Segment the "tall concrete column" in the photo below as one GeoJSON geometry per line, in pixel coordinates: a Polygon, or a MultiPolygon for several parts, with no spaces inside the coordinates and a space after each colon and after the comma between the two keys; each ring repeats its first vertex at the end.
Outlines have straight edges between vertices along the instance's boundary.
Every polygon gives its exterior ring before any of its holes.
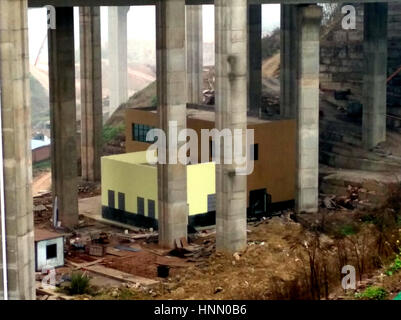
{"type": "Polygon", "coordinates": [[[127,14],[130,8],[131,7],[120,6],[116,7],[108,7],[108,43],[109,65],[109,82],[110,98],[109,117],[119,106],[119,105],[126,102],[128,98],[128,76],[127,69],[128,71],[127,60],[127,14]]]}
{"type": "Polygon", "coordinates": [[[187,64],[187,102],[197,104],[202,103],[203,79],[203,52],[202,9],[202,5],[188,5],[186,8],[186,42],[187,64]]]}
{"type": "Polygon", "coordinates": [[[296,34],[297,28],[296,23],[296,19],[298,7],[295,5],[285,4],[281,4],[281,30],[280,39],[281,43],[280,56],[280,113],[283,118],[296,118],[296,92],[295,88],[296,84],[296,78],[293,71],[297,69],[295,56],[297,58],[296,47],[296,34]]]}
{"type": "MultiPolygon", "coordinates": [[[[183,237],[187,238],[188,213],[186,179],[186,166],[179,163],[174,165],[174,157],[170,155],[169,150],[174,148],[174,144],[170,144],[170,129],[176,125],[178,132],[186,127],[186,70],[185,47],[185,0],[159,0],[156,7],[157,39],[157,79],[158,111],[160,122],[160,128],[166,133],[167,143],[167,152],[166,156],[167,164],[158,164],[158,197],[159,208],[158,212],[159,232],[159,244],[165,247],[174,247],[174,241],[183,237]]],[[[183,142],[177,144],[179,149],[183,142]]],[[[161,157],[161,151],[158,156],[161,157]]]]}
{"type": "Polygon", "coordinates": [[[102,116],[102,72],[101,49],[100,14],[100,7],[80,7],[80,62],[81,84],[81,151],[82,179],[89,181],[100,181],[100,160],[102,149],[102,116]]]}
{"type": "Polygon", "coordinates": [[[27,0],[1,0],[0,5],[0,88],[2,127],[3,156],[5,211],[6,258],[4,262],[1,237],[0,240],[0,299],[5,299],[5,294],[3,287],[3,265],[7,266],[7,284],[6,291],[9,299],[15,300],[26,299],[35,299],[34,241],[33,228],[32,189],[32,168],[30,142],[31,138],[31,110],[30,106],[28,42],[27,17],[27,0]]]}
{"type": "Polygon", "coordinates": [[[296,208],[297,212],[316,212],[318,208],[318,186],[319,156],[319,54],[320,26],[322,14],[322,8],[316,5],[308,5],[304,6],[299,6],[297,10],[296,55],[293,59],[297,59],[296,66],[296,100],[297,122],[297,162],[296,197],[296,208]]]}
{"type": "Polygon", "coordinates": [[[262,97],[262,43],[261,39],[262,27],[262,15],[261,4],[257,5],[249,5],[248,14],[248,35],[249,39],[248,43],[249,51],[249,61],[248,66],[249,70],[248,75],[248,85],[249,89],[248,106],[248,111],[250,115],[259,116],[261,111],[262,97]]]}
{"type": "Polygon", "coordinates": [[[58,212],[58,220],[61,221],[61,225],[68,228],[76,226],[78,221],[77,176],[76,115],[75,70],[74,33],[74,22],[73,7],[56,7],[56,30],[49,29],[48,34],[49,60],[49,81],[50,103],[51,138],[52,191],[53,199],[53,205],[57,204],[58,212]]]}
{"type": "MultiPolygon", "coordinates": [[[[216,126],[218,130],[228,129],[233,133],[234,129],[242,129],[242,154],[245,154],[245,135],[247,127],[247,115],[248,91],[247,82],[248,60],[248,40],[247,32],[248,0],[215,0],[215,46],[216,60],[215,64],[216,74],[216,126]]],[[[235,170],[237,166],[233,160],[233,164],[223,164],[225,144],[221,142],[220,155],[220,164],[216,165],[216,249],[222,251],[233,252],[245,249],[247,243],[246,228],[247,176],[237,175],[235,170]]]]}
{"type": "Polygon", "coordinates": [[[370,3],[364,5],[364,53],[365,73],[363,79],[363,125],[362,132],[363,144],[366,149],[370,149],[376,146],[377,144],[386,140],[386,110],[387,98],[386,94],[387,86],[386,80],[387,76],[387,57],[388,53],[387,32],[388,3],[370,3]]]}

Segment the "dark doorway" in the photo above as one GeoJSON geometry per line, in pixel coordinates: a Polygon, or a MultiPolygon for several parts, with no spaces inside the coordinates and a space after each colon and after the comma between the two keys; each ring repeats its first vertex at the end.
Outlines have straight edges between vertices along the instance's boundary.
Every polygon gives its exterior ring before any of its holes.
{"type": "Polygon", "coordinates": [[[266,213],[267,202],[266,189],[257,189],[259,190],[254,190],[250,191],[249,198],[249,210],[251,215],[254,215],[266,213]]]}

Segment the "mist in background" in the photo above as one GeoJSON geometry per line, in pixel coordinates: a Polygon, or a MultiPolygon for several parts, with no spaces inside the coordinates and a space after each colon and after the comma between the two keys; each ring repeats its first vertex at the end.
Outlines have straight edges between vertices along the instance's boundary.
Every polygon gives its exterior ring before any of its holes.
{"type": "MultiPolygon", "coordinates": [[[[133,43],[138,42],[138,46],[143,42],[154,42],[156,38],[155,23],[155,10],[154,6],[134,6],[129,10],[127,20],[127,33],[129,42],[133,43]]],[[[33,65],[42,46],[39,59],[47,61],[47,41],[46,37],[47,31],[47,13],[45,8],[37,8],[28,10],[29,36],[30,60],[33,65]]],[[[280,5],[276,4],[262,5],[262,34],[264,35],[269,33],[280,25],[280,5]]],[[[214,5],[203,5],[203,34],[205,43],[214,43],[214,5]]],[[[101,24],[102,46],[106,47],[108,40],[108,20],[107,7],[101,7],[101,24]]],[[[79,49],[79,21],[78,8],[74,8],[75,34],[75,48],[79,49]]]]}

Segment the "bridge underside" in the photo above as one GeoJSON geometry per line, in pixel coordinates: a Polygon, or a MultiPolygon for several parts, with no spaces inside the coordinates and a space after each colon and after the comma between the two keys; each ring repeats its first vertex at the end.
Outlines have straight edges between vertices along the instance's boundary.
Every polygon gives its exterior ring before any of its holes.
{"type": "MultiPolygon", "coordinates": [[[[178,123],[178,130],[186,127],[186,103],[190,102],[186,78],[191,77],[193,86],[198,79],[202,63],[193,60],[203,56],[198,53],[200,37],[189,24],[200,22],[197,12],[186,13],[186,4],[215,4],[216,129],[242,129],[244,142],[250,98],[260,86],[260,77],[247,77],[260,72],[261,64],[250,57],[261,53],[251,51],[261,47],[256,42],[260,41],[261,3],[280,3],[276,1],[258,1],[238,0],[217,0],[213,1],[171,0],[155,1],[131,0],[0,0],[0,66],[4,148],[4,163],[7,251],[8,290],[12,299],[35,299],[35,283],[33,245],[33,219],[31,189],[32,179],[31,174],[29,85],[27,7],[56,6],[56,29],[49,31],[49,72],[52,138],[53,197],[57,197],[57,203],[61,224],[72,229],[78,221],[77,182],[74,17],[72,6],[122,6],[156,4],[157,56],[157,82],[159,127],[168,133],[171,120],[178,123]],[[186,57],[191,57],[191,63],[186,63],[186,57]]],[[[281,38],[281,111],[283,116],[297,120],[297,144],[296,211],[301,212],[316,212],[318,208],[319,40],[322,10],[314,1],[282,1],[281,38]]],[[[80,11],[81,54],[81,70],[82,118],[85,122],[82,139],[84,175],[89,181],[99,179],[99,141],[101,134],[101,61],[99,9],[86,9],[80,11]]],[[[368,101],[365,113],[366,127],[365,142],[367,147],[374,145],[383,137],[383,122],[385,102],[386,44],[387,3],[376,1],[354,1],[365,3],[365,63],[364,92],[368,101]]],[[[246,248],[246,177],[235,174],[235,165],[217,165],[216,178],[216,228],[217,250],[232,252],[246,248]]],[[[160,245],[172,248],[175,240],[187,236],[186,170],[184,165],[160,165],[158,180],[159,189],[160,245]]],[[[0,279],[0,297],[4,286],[0,279]]]]}
{"type": "MultiPolygon", "coordinates": [[[[66,6],[64,7],[73,6],[130,6],[155,5],[158,0],[28,0],[28,7],[42,7],[46,5],[61,6],[66,6]]],[[[287,4],[303,4],[326,3],[344,3],[344,0],[324,0],[326,1],[313,0],[249,0],[249,4],[272,4],[276,3],[287,4]]],[[[200,5],[213,4],[216,2],[213,0],[185,0],[186,5],[200,5]]],[[[352,3],[381,3],[396,2],[400,0],[356,0],[352,3]]]]}

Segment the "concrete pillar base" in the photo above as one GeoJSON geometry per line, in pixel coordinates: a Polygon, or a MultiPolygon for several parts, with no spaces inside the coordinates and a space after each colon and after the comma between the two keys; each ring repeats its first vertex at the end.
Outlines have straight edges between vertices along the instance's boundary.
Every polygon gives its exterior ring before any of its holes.
{"type": "MultiPolygon", "coordinates": [[[[167,145],[167,151],[169,148],[169,128],[173,120],[177,126],[178,131],[186,128],[186,102],[187,98],[185,46],[185,0],[159,0],[156,5],[157,35],[157,77],[158,111],[160,122],[159,127],[166,133],[167,145]]],[[[158,212],[159,230],[159,244],[164,247],[174,248],[175,240],[182,238],[187,238],[188,214],[186,178],[186,166],[181,164],[158,164],[159,208],[158,212]]],[[[167,163],[170,162],[169,152],[167,152],[167,163]]],[[[178,150],[183,143],[178,143],[178,150]]]]}
{"type": "Polygon", "coordinates": [[[387,102],[387,64],[388,48],[387,37],[388,3],[370,3],[364,5],[364,53],[365,73],[363,79],[363,105],[362,134],[363,144],[366,149],[374,148],[377,144],[386,140],[386,124],[387,102]]]}
{"type": "Polygon", "coordinates": [[[9,300],[34,300],[36,295],[35,280],[35,264],[32,198],[32,169],[30,141],[31,137],[31,116],[29,82],[29,63],[27,19],[27,0],[1,0],[0,5],[0,93],[1,102],[2,130],[4,183],[6,252],[6,261],[3,261],[2,242],[0,237],[0,297],[1,301],[7,295],[9,300]],[[7,281],[6,294],[3,288],[3,267],[5,263],[7,268],[7,281]]]}
{"type": "Polygon", "coordinates": [[[101,50],[100,17],[100,7],[80,7],[80,45],[81,97],[81,153],[82,179],[88,181],[100,181],[101,176],[100,159],[102,152],[102,119],[103,115],[102,110],[102,73],[101,50]]]}
{"type": "Polygon", "coordinates": [[[56,30],[49,29],[49,33],[48,37],[49,41],[49,83],[50,101],[51,145],[52,185],[53,204],[56,205],[56,199],[57,197],[58,219],[63,227],[71,228],[76,226],[78,222],[78,205],[77,168],[76,107],[75,84],[75,63],[74,40],[74,16],[72,7],[56,7],[56,30]]]}
{"type": "Polygon", "coordinates": [[[297,38],[295,43],[297,56],[296,69],[296,107],[294,108],[297,112],[297,165],[296,200],[296,212],[316,212],[318,209],[318,183],[319,161],[319,56],[320,26],[322,14],[322,8],[316,5],[307,5],[297,7],[297,23],[296,27],[297,33],[297,38]]]}
{"type": "Polygon", "coordinates": [[[262,14],[261,5],[249,5],[248,12],[248,35],[249,39],[248,44],[248,55],[249,59],[248,68],[249,68],[248,75],[248,88],[249,92],[248,105],[248,115],[259,117],[261,112],[262,98],[262,42],[261,38],[262,28],[262,14]]]}
{"type": "MultiPolygon", "coordinates": [[[[215,46],[216,58],[216,101],[215,105],[216,119],[216,126],[217,130],[229,129],[232,134],[234,129],[242,130],[242,141],[246,141],[248,93],[248,26],[248,0],[229,1],[223,0],[215,0],[216,40],[215,46]]],[[[233,174],[238,164],[224,164],[224,143],[221,143],[221,149],[220,164],[216,164],[216,249],[220,251],[231,252],[244,250],[247,244],[246,223],[246,202],[247,195],[246,176],[233,174]]],[[[242,156],[246,151],[246,144],[242,143],[242,156]]]]}
{"type": "Polygon", "coordinates": [[[197,104],[202,103],[203,95],[202,96],[203,86],[203,43],[202,20],[202,5],[188,5],[186,8],[186,40],[187,62],[187,102],[197,104]]]}
{"type": "Polygon", "coordinates": [[[110,117],[115,110],[123,103],[127,102],[128,96],[127,49],[127,14],[130,8],[131,7],[120,6],[116,7],[108,7],[108,28],[109,72],[110,104],[108,117],[110,117]]]}

